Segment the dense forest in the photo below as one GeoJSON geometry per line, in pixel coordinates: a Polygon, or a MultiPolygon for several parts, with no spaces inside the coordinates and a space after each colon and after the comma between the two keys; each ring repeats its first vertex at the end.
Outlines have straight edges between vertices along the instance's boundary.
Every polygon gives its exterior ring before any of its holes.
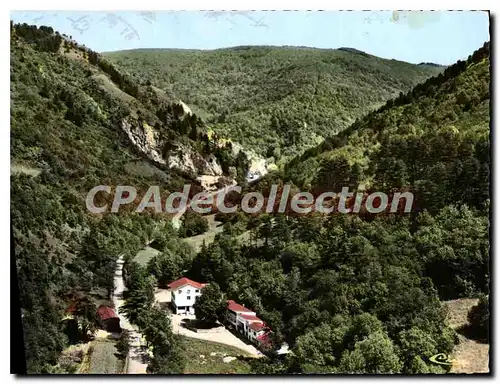
{"type": "MultiPolygon", "coordinates": [[[[438,76],[387,103],[376,111],[360,119],[342,134],[332,137],[287,165],[285,171],[270,174],[253,186],[252,190],[266,190],[271,183],[295,183],[297,188],[339,191],[341,186],[349,186],[354,190],[410,190],[417,196],[412,214],[367,216],[341,214],[326,216],[317,213],[299,217],[271,216],[248,217],[241,213],[230,219],[224,233],[199,253],[192,263],[190,276],[201,281],[216,282],[231,297],[253,308],[275,331],[276,341],[286,340],[294,351],[287,358],[259,368],[266,372],[403,373],[444,373],[444,368],[431,363],[429,357],[438,353],[451,353],[458,337],[446,323],[446,310],[440,301],[468,297],[479,297],[489,293],[489,169],[490,165],[489,92],[489,42],[464,61],[459,61],[438,76]]],[[[487,327],[487,300],[468,315],[485,334],[487,327]]]]}
{"type": "MultiPolygon", "coordinates": [[[[226,296],[253,309],[271,327],[273,347],[286,341],[292,352],[284,357],[267,350],[265,358],[250,361],[252,373],[446,373],[449,367],[432,364],[431,356],[453,352],[459,335],[448,325],[444,299],[482,298],[469,314],[469,322],[483,339],[488,339],[489,309],[490,43],[448,68],[427,64],[416,65],[378,58],[352,49],[322,50],[299,48],[244,47],[208,52],[161,50],[142,50],[101,55],[48,27],[11,24],[11,212],[28,373],[67,373],[57,360],[64,347],[85,339],[95,326],[95,308],[102,303],[109,305],[116,259],[125,255],[125,314],[142,332],[154,355],[148,366],[148,373],[182,373],[186,363],[185,343],[173,333],[169,317],[154,305],[154,290],[182,276],[210,284],[215,302],[226,296]],[[283,163],[282,168],[249,185],[243,184],[244,190],[268,192],[270,183],[291,184],[293,190],[336,191],[346,185],[353,191],[412,191],[416,201],[410,214],[351,215],[217,214],[216,218],[224,223],[223,231],[197,252],[184,239],[207,231],[207,219],[191,212],[184,215],[179,231],[173,228],[170,216],[121,210],[118,214],[90,215],[84,206],[87,191],[97,185],[135,185],[138,189],[158,184],[164,191],[177,191],[183,183],[196,184],[195,174],[172,168],[147,156],[124,132],[124,125],[137,126],[158,136],[163,155],[180,146],[204,159],[214,155],[226,176],[234,168],[240,184],[249,164],[243,155],[235,156],[230,144],[221,146],[209,132],[213,131],[283,163]],[[131,260],[148,243],[161,251],[144,266],[131,260]],[[82,327],[69,333],[64,319],[70,306],[82,327]],[[192,105],[194,113],[186,115],[177,102],[178,98],[192,105]]],[[[208,296],[195,309],[215,323],[208,296]]]]}
{"type": "Polygon", "coordinates": [[[96,217],[88,213],[84,205],[87,192],[96,185],[132,185],[139,189],[157,185],[166,191],[173,191],[186,182],[195,185],[194,176],[163,167],[150,161],[133,146],[119,127],[124,118],[136,124],[156,127],[169,146],[180,143],[202,154],[213,153],[227,159],[222,168],[234,165],[225,148],[219,148],[207,139],[205,124],[194,116],[178,117],[175,104],[157,94],[151,87],[138,85],[129,75],[120,72],[98,54],[53,31],[50,27],[11,25],[11,213],[28,370],[31,374],[56,371],[57,356],[69,341],[62,322],[67,308],[76,302],[85,302],[89,308],[80,312],[90,323],[94,323],[95,305],[109,302],[116,259],[121,253],[130,258],[147,242],[164,237],[170,227],[170,219],[163,215],[136,214],[126,209],[117,214],[96,217]],[[107,79],[108,88],[101,87],[100,79],[107,79]]]}
{"type": "Polygon", "coordinates": [[[244,46],[210,51],[155,49],[142,49],[103,53],[105,57],[145,82],[150,81],[162,88],[170,95],[176,95],[194,108],[212,127],[221,136],[228,137],[276,163],[282,165],[290,158],[319,143],[326,137],[337,133],[349,126],[355,119],[385,103],[388,99],[410,90],[413,86],[442,71],[444,67],[425,64],[415,65],[395,60],[382,59],[357,50],[343,48],[336,50],[290,47],[244,46]]]}
{"type": "Polygon", "coordinates": [[[292,181],[301,188],[313,188],[318,185],[329,188],[342,184],[364,189],[385,190],[410,186],[416,192],[427,209],[440,208],[443,204],[459,201],[478,208],[488,198],[489,184],[489,87],[490,83],[489,66],[489,45],[485,45],[466,60],[458,62],[437,76],[415,87],[412,91],[390,100],[378,110],[357,121],[341,134],[329,138],[323,143],[286,164],[284,179],[292,181]]]}

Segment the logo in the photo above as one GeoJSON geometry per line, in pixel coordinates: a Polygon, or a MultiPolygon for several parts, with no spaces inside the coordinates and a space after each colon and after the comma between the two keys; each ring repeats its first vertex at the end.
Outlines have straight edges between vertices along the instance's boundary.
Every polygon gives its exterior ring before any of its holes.
{"type": "Polygon", "coordinates": [[[450,356],[443,353],[439,353],[429,358],[430,361],[436,364],[442,365],[446,365],[448,366],[452,365],[455,361],[453,358],[452,360],[450,356]]]}

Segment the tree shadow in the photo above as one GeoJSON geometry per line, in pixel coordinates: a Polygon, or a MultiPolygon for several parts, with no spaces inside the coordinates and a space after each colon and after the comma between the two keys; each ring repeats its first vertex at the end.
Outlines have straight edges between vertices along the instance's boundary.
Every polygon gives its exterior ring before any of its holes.
{"type": "Polygon", "coordinates": [[[247,338],[244,333],[243,333],[238,330],[233,326],[229,327],[230,326],[226,326],[226,329],[236,337],[246,344],[246,345],[253,346],[258,349],[258,347],[256,343],[254,343],[247,338]]]}
{"type": "Polygon", "coordinates": [[[121,333],[113,332],[108,332],[106,339],[115,341],[121,338],[121,333]]]}
{"type": "Polygon", "coordinates": [[[113,295],[118,299],[123,299],[124,297],[124,295],[122,291],[121,293],[115,294],[113,295]]]}
{"type": "Polygon", "coordinates": [[[115,352],[114,355],[117,359],[124,361],[126,358],[126,356],[121,353],[117,352],[115,352]]]}
{"type": "Polygon", "coordinates": [[[196,329],[205,330],[216,329],[222,327],[223,325],[219,323],[207,323],[200,320],[194,319],[190,319],[186,318],[181,320],[180,324],[183,328],[190,329],[196,329]]]}
{"type": "Polygon", "coordinates": [[[139,358],[141,363],[145,364],[149,364],[151,360],[151,357],[149,353],[149,348],[146,346],[142,346],[138,347],[138,351],[139,349],[138,356],[139,358]]]}
{"type": "Polygon", "coordinates": [[[476,328],[469,324],[465,324],[458,328],[456,330],[457,333],[467,338],[468,339],[473,340],[479,343],[485,344],[489,344],[489,338],[487,334],[485,336],[484,332],[478,331],[476,328]]]}

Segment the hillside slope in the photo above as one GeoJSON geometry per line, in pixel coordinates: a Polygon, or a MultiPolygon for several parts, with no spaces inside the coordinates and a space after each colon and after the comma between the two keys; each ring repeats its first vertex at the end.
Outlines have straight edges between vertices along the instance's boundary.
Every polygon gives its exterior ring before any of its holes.
{"type": "Polygon", "coordinates": [[[415,65],[399,61],[382,59],[359,51],[346,48],[332,50],[292,47],[244,46],[210,51],[162,49],[143,49],[104,53],[112,62],[132,73],[145,82],[150,81],[166,91],[170,95],[175,95],[188,103],[206,119],[217,133],[230,138],[266,157],[273,157],[276,162],[285,159],[321,142],[323,138],[341,131],[359,117],[383,104],[387,100],[409,90],[418,83],[441,72],[444,68],[424,65],[415,65]]]}
{"type": "MultiPolygon", "coordinates": [[[[284,359],[274,359],[260,370],[271,373],[406,374],[439,374],[459,372],[484,372],[489,360],[487,345],[465,345],[453,322],[447,323],[447,309],[443,301],[480,297],[489,293],[490,276],[489,133],[489,111],[490,99],[489,46],[488,42],[467,59],[450,67],[442,74],[362,118],[346,130],[288,164],[284,172],[272,172],[248,188],[269,192],[269,184],[293,182],[291,195],[309,188],[316,195],[324,191],[339,191],[347,185],[353,193],[410,189],[416,196],[416,206],[407,214],[370,214],[366,212],[344,214],[338,210],[331,213],[244,215],[241,211],[211,244],[205,246],[193,261],[187,276],[198,281],[216,282],[229,297],[255,311],[271,328],[277,344],[285,339],[293,352],[284,359]],[[435,356],[450,355],[460,363],[452,367],[436,363],[435,356]]],[[[482,311],[478,320],[484,323],[487,319],[482,311]]]]}
{"type": "Polygon", "coordinates": [[[339,135],[330,137],[323,143],[291,161],[286,166],[285,177],[300,187],[312,189],[317,188],[338,190],[342,186],[350,186],[354,189],[375,190],[389,192],[394,189],[408,188],[416,194],[419,208],[435,211],[447,204],[460,202],[476,207],[482,207],[488,197],[489,186],[490,80],[489,42],[471,56],[466,61],[460,61],[445,70],[443,74],[429,80],[406,94],[388,102],[384,106],[362,118],[339,135]]]}
{"type": "MultiPolygon", "coordinates": [[[[470,338],[463,334],[459,334],[459,344],[455,349],[453,355],[453,365],[450,372],[462,374],[485,373],[489,373],[489,344],[470,338]]],[[[458,330],[468,325],[468,313],[474,306],[478,304],[479,299],[459,299],[446,302],[445,303],[449,310],[448,321],[451,327],[458,330]]]]}

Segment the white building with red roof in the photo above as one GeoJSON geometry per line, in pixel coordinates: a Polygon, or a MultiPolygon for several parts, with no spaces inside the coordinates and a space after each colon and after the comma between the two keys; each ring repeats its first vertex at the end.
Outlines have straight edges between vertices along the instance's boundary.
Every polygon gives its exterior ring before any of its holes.
{"type": "Polygon", "coordinates": [[[265,323],[255,323],[257,322],[250,324],[248,333],[248,337],[251,341],[258,342],[262,339],[262,338],[269,330],[265,323]]]}
{"type": "Polygon", "coordinates": [[[232,300],[227,300],[227,305],[226,318],[228,322],[234,326],[236,330],[247,337],[251,341],[260,344],[263,339],[270,331],[269,327],[258,317],[257,317],[255,312],[239,304],[232,300]]]}
{"type": "Polygon", "coordinates": [[[168,284],[168,286],[171,292],[171,303],[176,314],[194,314],[194,310],[193,306],[195,302],[197,297],[201,295],[201,289],[206,286],[206,284],[197,282],[185,277],[179,279],[168,284]]]}

